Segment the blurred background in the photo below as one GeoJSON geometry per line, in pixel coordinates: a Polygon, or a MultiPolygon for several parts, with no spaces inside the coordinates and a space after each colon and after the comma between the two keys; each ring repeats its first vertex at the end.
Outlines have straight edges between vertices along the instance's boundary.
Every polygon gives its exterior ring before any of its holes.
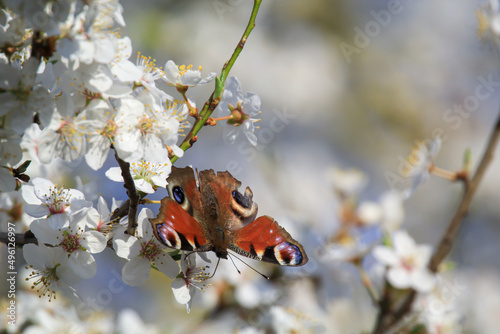
{"type": "MultiPolygon", "coordinates": [[[[231,73],[240,79],[244,91],[256,92],[262,99],[260,129],[255,131],[260,143],[255,148],[242,139],[231,145],[224,143],[222,124],[201,130],[198,141],[175,165],[192,165],[199,169],[228,170],[246,186],[251,186],[260,213],[272,216],[304,245],[311,261],[304,267],[283,269],[249,260],[248,264],[273,278],[268,282],[239,262],[240,276],[229,261],[223,261],[206,292],[196,294],[190,315],[174,300],[168,278],[154,272],[146,285],[139,288],[123,287],[124,291],[105,298],[103,292],[123,264],[111,251],[96,255],[99,265],[98,276],[79,285],[85,297],[101,299],[102,310],[133,308],[148,322],[157,323],[164,333],[236,333],[250,327],[263,329],[273,311],[273,329],[281,327],[286,334],[290,315],[305,328],[303,332],[360,333],[370,329],[375,316],[375,310],[352,265],[330,263],[316,259],[318,247],[339,229],[339,202],[330,179],[332,169],[358,169],[370,180],[359,196],[359,201],[375,201],[392,188],[403,189],[407,181],[391,185],[387,175],[397,175],[401,160],[406,158],[417,140],[428,140],[439,132],[443,138],[442,149],[436,160],[437,166],[454,171],[461,169],[465,150],[471,148],[474,166],[480,158],[499,112],[500,100],[500,57],[494,41],[479,38],[477,12],[488,4],[484,1],[429,0],[413,1],[304,1],[263,1],[255,27],[231,73]],[[487,98],[460,113],[484,82],[493,82],[487,98]],[[283,306],[284,316],[276,315],[275,305],[283,306]],[[277,119],[284,126],[273,127],[277,119]]],[[[178,1],[122,1],[126,25],[121,34],[131,38],[134,51],[153,57],[160,66],[170,59],[179,64],[203,65],[204,73],[219,72],[243,34],[253,2],[240,0],[178,1]]],[[[450,258],[456,264],[449,279],[461,287],[452,295],[459,305],[466,333],[495,333],[500,324],[500,249],[499,162],[497,158],[490,167],[475,197],[470,213],[464,222],[450,258]]],[[[420,243],[435,245],[441,237],[460,199],[462,186],[432,176],[404,204],[405,218],[402,226],[420,243]]],[[[108,184],[101,194],[109,201],[111,197],[126,199],[122,186],[105,179],[103,171],[116,164],[111,157],[102,171],[94,173],[82,166],[82,179],[108,184]]],[[[202,106],[214,88],[212,84],[188,91],[188,96],[202,106]]],[[[158,191],[152,198],[166,197],[166,191],[158,191]]]]}

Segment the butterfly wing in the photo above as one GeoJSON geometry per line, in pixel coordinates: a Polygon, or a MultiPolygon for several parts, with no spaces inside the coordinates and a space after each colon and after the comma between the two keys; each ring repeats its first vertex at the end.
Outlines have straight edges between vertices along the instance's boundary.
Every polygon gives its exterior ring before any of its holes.
{"type": "Polygon", "coordinates": [[[268,216],[261,216],[249,224],[231,234],[229,248],[238,253],[245,256],[262,261],[288,266],[300,266],[307,263],[308,258],[301,244],[292,238],[289,233],[272,218],[268,216]]]}
{"type": "Polygon", "coordinates": [[[206,231],[202,227],[185,209],[174,200],[166,196],[161,202],[160,212],[156,218],[150,220],[153,227],[153,231],[157,239],[166,246],[172,248],[187,251],[207,251],[211,249],[211,245],[206,235],[206,231]]]}

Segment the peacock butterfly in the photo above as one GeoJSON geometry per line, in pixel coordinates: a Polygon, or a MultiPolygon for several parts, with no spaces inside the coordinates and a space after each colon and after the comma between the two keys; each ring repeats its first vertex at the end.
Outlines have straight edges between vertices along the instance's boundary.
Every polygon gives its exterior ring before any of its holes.
{"type": "Polygon", "coordinates": [[[187,251],[203,252],[214,251],[219,258],[227,259],[229,249],[237,253],[253,259],[288,266],[300,266],[306,264],[308,259],[302,245],[292,238],[289,233],[272,218],[268,216],[262,216],[255,219],[257,212],[257,204],[252,201],[253,194],[248,186],[243,194],[238,191],[241,182],[236,180],[228,171],[215,173],[212,169],[199,172],[197,180],[191,167],[179,168],[173,167],[172,173],[168,178],[167,188],[169,196],[162,199],[159,215],[155,218],[150,220],[156,238],[167,247],[187,251]]]}

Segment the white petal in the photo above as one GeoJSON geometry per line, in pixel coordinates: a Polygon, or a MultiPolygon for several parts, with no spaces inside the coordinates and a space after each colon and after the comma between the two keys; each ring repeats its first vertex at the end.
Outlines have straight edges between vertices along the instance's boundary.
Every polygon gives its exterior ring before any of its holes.
{"type": "Polygon", "coordinates": [[[375,246],[373,250],[373,256],[380,262],[387,265],[392,266],[398,265],[400,261],[394,250],[388,247],[384,246],[375,246]]]}
{"type": "Polygon", "coordinates": [[[82,241],[81,243],[82,247],[86,248],[89,252],[94,254],[102,252],[106,247],[106,238],[104,235],[97,231],[89,231],[82,234],[82,241]]]}
{"type": "Polygon", "coordinates": [[[405,214],[403,204],[403,199],[400,193],[396,191],[391,191],[385,194],[384,194],[380,202],[380,204],[384,213],[383,219],[381,223],[382,227],[387,231],[391,232],[395,231],[399,229],[404,219],[405,214]]]}
{"type": "Polygon", "coordinates": [[[126,61],[121,61],[117,63],[112,67],[112,71],[117,77],[120,81],[125,82],[130,82],[139,81],[142,76],[142,71],[132,62],[128,60],[124,60],[126,61]]]}
{"type": "Polygon", "coordinates": [[[418,257],[418,258],[421,263],[421,265],[422,267],[427,266],[432,254],[432,247],[428,245],[420,245],[417,247],[418,257]]]}
{"type": "Polygon", "coordinates": [[[245,94],[244,101],[244,111],[252,117],[257,115],[260,111],[261,105],[261,101],[260,97],[256,94],[252,92],[248,92],[245,94]]]}
{"type": "Polygon", "coordinates": [[[48,217],[47,220],[49,224],[52,229],[57,230],[61,228],[69,226],[69,216],[67,213],[63,212],[64,213],[55,214],[48,217]]]}
{"type": "Polygon", "coordinates": [[[111,213],[104,198],[101,195],[98,200],[97,207],[97,209],[100,214],[103,218],[107,218],[111,213]]]}
{"type": "Polygon", "coordinates": [[[158,260],[155,260],[155,264],[158,269],[167,276],[172,279],[176,277],[179,273],[179,267],[178,263],[174,260],[173,260],[171,256],[166,253],[164,253],[159,256],[158,260]]]}
{"type": "Polygon", "coordinates": [[[113,245],[116,253],[119,257],[127,259],[131,259],[136,257],[140,254],[141,246],[140,241],[135,237],[122,233],[116,235],[113,239],[113,245]]]}
{"type": "Polygon", "coordinates": [[[174,154],[175,155],[179,157],[182,157],[184,154],[184,150],[181,149],[181,148],[176,145],[172,145],[171,148],[174,154]]]}
{"type": "Polygon", "coordinates": [[[137,179],[133,181],[137,190],[146,193],[151,194],[155,192],[151,184],[145,180],[143,179],[137,179]]]}
{"type": "Polygon", "coordinates": [[[233,106],[236,106],[238,102],[243,101],[243,97],[242,90],[240,82],[237,78],[237,77],[232,76],[227,79],[226,84],[226,88],[224,91],[223,95],[223,99],[227,102],[233,104],[233,106]]]}
{"type": "Polygon", "coordinates": [[[216,75],[216,73],[214,72],[210,72],[208,76],[200,81],[198,84],[199,85],[207,84],[208,83],[215,79],[216,75]]]}
{"type": "Polygon", "coordinates": [[[36,177],[38,178],[33,179],[32,182],[34,186],[34,192],[37,197],[41,200],[43,201],[49,193],[49,192],[55,188],[55,185],[49,180],[42,178],[36,177]]]}
{"type": "Polygon", "coordinates": [[[168,151],[161,141],[160,138],[154,135],[147,136],[147,141],[145,145],[144,160],[148,161],[155,164],[164,162],[169,160],[168,151]]]}
{"type": "Polygon", "coordinates": [[[56,230],[51,227],[49,223],[46,219],[40,219],[32,222],[30,228],[33,233],[37,238],[39,242],[48,244],[53,245],[58,245],[61,241],[62,234],[56,230]]]}
{"type": "Polygon", "coordinates": [[[149,218],[154,218],[154,214],[151,210],[147,208],[143,208],[140,212],[138,216],[138,224],[137,233],[138,237],[143,239],[144,243],[154,238],[153,230],[151,224],[149,220],[149,218]]]}
{"type": "Polygon", "coordinates": [[[368,201],[364,202],[362,202],[358,207],[357,211],[358,215],[362,222],[368,225],[372,225],[377,223],[380,222],[381,218],[383,214],[382,209],[379,204],[374,202],[368,201]]]}
{"type": "Polygon", "coordinates": [[[24,258],[28,264],[33,266],[36,269],[40,269],[45,268],[46,259],[49,255],[46,251],[46,250],[34,244],[26,244],[22,249],[24,258]]]}
{"type": "Polygon", "coordinates": [[[166,179],[170,173],[170,171],[166,172],[168,173],[163,173],[159,174],[157,171],[158,174],[151,177],[151,180],[154,185],[158,187],[165,188],[166,188],[167,183],[166,179]]]}
{"type": "Polygon", "coordinates": [[[46,263],[46,267],[53,267],[58,264],[65,265],[67,264],[68,260],[68,256],[67,252],[60,247],[47,247],[41,244],[39,245],[40,251],[46,250],[45,251],[50,254],[50,259],[51,260],[46,263]]]}
{"type": "Polygon", "coordinates": [[[34,191],[34,187],[30,185],[23,185],[21,189],[22,195],[25,202],[29,204],[35,205],[39,205],[42,203],[40,199],[35,195],[34,191]]]}
{"type": "Polygon", "coordinates": [[[180,81],[180,77],[179,70],[175,63],[171,60],[169,60],[165,65],[164,70],[165,68],[165,74],[167,83],[175,85],[176,84],[180,81]]]}
{"type": "Polygon", "coordinates": [[[77,276],[70,267],[66,264],[57,267],[56,271],[57,275],[61,280],[57,282],[57,287],[65,293],[66,293],[70,296],[76,294],[75,290],[70,287],[77,284],[81,281],[81,277],[77,276]],[[65,285],[60,283],[65,283],[70,286],[65,286],[65,285]]]}
{"type": "Polygon", "coordinates": [[[412,284],[415,289],[419,292],[424,293],[430,292],[433,288],[436,282],[436,279],[434,275],[426,268],[423,270],[415,271],[412,276],[412,284]]]}
{"type": "Polygon", "coordinates": [[[97,229],[99,222],[100,224],[101,218],[101,217],[97,209],[91,207],[86,216],[87,224],[87,226],[93,229],[97,229]]]}
{"type": "Polygon", "coordinates": [[[115,143],[114,147],[119,157],[128,162],[132,162],[141,158],[142,158],[143,152],[142,148],[139,146],[140,140],[140,134],[137,130],[132,132],[124,133],[119,133],[116,137],[115,143]]]}
{"type": "Polygon", "coordinates": [[[201,80],[201,75],[200,71],[192,70],[188,70],[187,72],[183,74],[181,78],[181,82],[183,85],[192,86],[196,86],[201,80]]]}
{"type": "Polygon", "coordinates": [[[41,204],[37,205],[29,204],[24,204],[23,207],[26,213],[31,216],[37,218],[45,217],[46,216],[50,214],[50,210],[49,210],[48,206],[41,204]]]}
{"type": "Polygon", "coordinates": [[[100,37],[102,38],[97,38],[93,40],[94,48],[95,46],[94,60],[100,63],[106,64],[111,62],[114,58],[117,50],[116,51],[117,45],[117,41],[110,38],[104,38],[100,37]]]}
{"type": "Polygon", "coordinates": [[[105,138],[101,136],[97,137],[92,137],[89,141],[88,150],[85,155],[85,159],[87,163],[91,168],[95,170],[99,170],[103,165],[109,155],[110,147],[109,141],[105,138]]]}
{"type": "Polygon", "coordinates": [[[206,252],[196,252],[197,255],[204,261],[208,263],[211,263],[211,261],[208,257],[206,252]]]}
{"type": "Polygon", "coordinates": [[[69,256],[68,263],[69,267],[73,270],[76,275],[84,279],[92,278],[96,274],[97,270],[97,265],[95,260],[93,256],[89,253],[85,251],[80,250],[76,250],[69,256]]]}
{"type": "Polygon", "coordinates": [[[124,182],[123,177],[121,173],[121,169],[118,167],[112,167],[106,171],[105,174],[110,180],[117,182],[124,182]]]}
{"type": "Polygon", "coordinates": [[[149,275],[151,268],[151,263],[147,259],[140,257],[136,257],[125,264],[122,270],[122,278],[125,283],[129,285],[134,286],[142,285],[147,279],[149,275]]]}
{"type": "Polygon", "coordinates": [[[171,286],[174,296],[177,302],[181,304],[186,304],[191,298],[190,291],[183,278],[176,278],[176,279],[172,281],[171,286]]]}
{"type": "Polygon", "coordinates": [[[76,189],[67,189],[63,192],[65,193],[65,197],[70,198],[70,200],[71,202],[75,200],[85,200],[85,198],[84,194],[80,191],[76,189]]]}
{"type": "Polygon", "coordinates": [[[403,255],[410,254],[414,252],[416,248],[416,244],[412,237],[405,231],[403,230],[398,230],[393,234],[393,238],[394,248],[397,253],[403,255]]]}
{"type": "Polygon", "coordinates": [[[252,131],[244,131],[245,134],[248,140],[253,146],[257,146],[257,138],[255,134],[253,133],[253,129],[252,131]]]}
{"type": "Polygon", "coordinates": [[[391,268],[387,273],[387,278],[390,284],[391,284],[395,287],[401,289],[405,289],[410,287],[412,283],[412,281],[411,276],[408,271],[402,268],[391,268]]]}
{"type": "Polygon", "coordinates": [[[87,215],[89,210],[90,209],[85,207],[85,208],[80,209],[73,212],[69,215],[69,226],[74,230],[85,230],[85,228],[87,221],[87,215]]]}

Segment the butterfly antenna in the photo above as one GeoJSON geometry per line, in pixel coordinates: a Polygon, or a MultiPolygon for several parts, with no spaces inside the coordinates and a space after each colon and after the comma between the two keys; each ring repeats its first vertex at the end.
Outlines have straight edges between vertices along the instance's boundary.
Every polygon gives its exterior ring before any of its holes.
{"type": "Polygon", "coordinates": [[[220,260],[220,258],[218,258],[218,260],[216,264],[216,266],[212,275],[209,277],[207,278],[209,279],[213,278],[217,270],[220,260]]]}
{"type": "MultiPolygon", "coordinates": [[[[233,256],[244,264],[251,269],[260,275],[264,278],[269,280],[270,278],[262,273],[258,271],[258,270],[251,266],[243,260],[234,254],[227,254],[233,256]]],[[[235,266],[236,267],[236,266],[230,256],[230,258],[231,260],[235,266]]],[[[237,269],[239,268],[235,268],[239,271],[237,272],[241,274],[241,272],[237,269]]]]}
{"type": "Polygon", "coordinates": [[[241,276],[241,272],[238,268],[230,255],[231,254],[227,254],[229,255],[229,259],[230,259],[233,265],[237,271],[239,275],[240,274],[241,276]]]}

